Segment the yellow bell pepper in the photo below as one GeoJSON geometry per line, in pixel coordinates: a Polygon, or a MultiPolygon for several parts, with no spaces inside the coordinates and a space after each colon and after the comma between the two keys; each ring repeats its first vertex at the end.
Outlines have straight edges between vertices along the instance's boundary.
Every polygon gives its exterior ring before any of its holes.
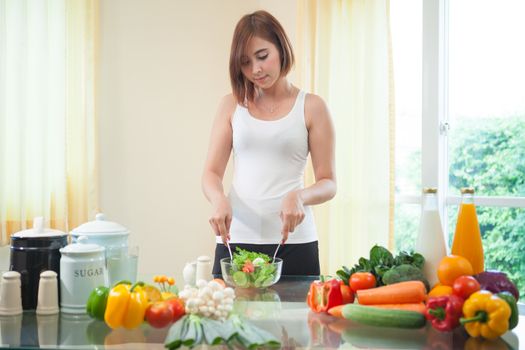
{"type": "Polygon", "coordinates": [[[481,290],[471,295],[465,302],[463,306],[463,311],[464,317],[459,320],[463,324],[468,334],[473,337],[477,337],[481,336],[487,339],[495,339],[504,334],[509,328],[509,319],[511,314],[511,310],[507,302],[486,290],[481,290]]]}
{"type": "Polygon", "coordinates": [[[146,309],[148,305],[148,299],[146,293],[143,288],[144,282],[136,282],[133,286],[129,283],[124,283],[118,284],[111,289],[109,293],[104,319],[106,323],[110,328],[114,329],[122,326],[128,329],[132,329],[137,327],[143,322],[146,309]]]}

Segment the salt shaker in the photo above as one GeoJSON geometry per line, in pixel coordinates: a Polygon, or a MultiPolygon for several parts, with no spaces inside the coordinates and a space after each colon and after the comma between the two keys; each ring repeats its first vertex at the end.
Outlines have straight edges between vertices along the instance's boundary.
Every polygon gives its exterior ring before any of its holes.
{"type": "Polygon", "coordinates": [[[22,308],[21,291],[21,276],[19,272],[15,271],[7,271],[2,276],[2,282],[0,286],[0,316],[12,316],[22,314],[23,310],[22,308]]]}
{"type": "Polygon", "coordinates": [[[200,256],[197,258],[196,277],[196,281],[203,280],[204,280],[208,281],[212,279],[212,275],[211,258],[208,256],[200,256]]]}
{"type": "Polygon", "coordinates": [[[47,271],[43,271],[40,276],[37,305],[36,313],[39,315],[50,315],[59,313],[58,298],[58,288],[57,273],[53,271],[49,270],[47,271]]]}

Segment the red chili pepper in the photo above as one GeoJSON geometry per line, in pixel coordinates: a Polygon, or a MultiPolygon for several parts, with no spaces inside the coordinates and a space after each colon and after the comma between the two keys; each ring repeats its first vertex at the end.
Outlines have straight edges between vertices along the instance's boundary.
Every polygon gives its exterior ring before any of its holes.
{"type": "Polygon", "coordinates": [[[435,329],[444,332],[451,331],[459,325],[459,320],[462,315],[462,308],[464,301],[463,299],[455,295],[448,295],[428,299],[426,306],[425,315],[435,329]]]}
{"type": "Polygon", "coordinates": [[[332,279],[325,281],[321,275],[321,280],[312,282],[310,286],[309,292],[307,296],[307,303],[311,309],[315,312],[328,312],[326,311],[334,306],[343,304],[343,297],[341,292],[340,283],[337,279],[332,279]]]}

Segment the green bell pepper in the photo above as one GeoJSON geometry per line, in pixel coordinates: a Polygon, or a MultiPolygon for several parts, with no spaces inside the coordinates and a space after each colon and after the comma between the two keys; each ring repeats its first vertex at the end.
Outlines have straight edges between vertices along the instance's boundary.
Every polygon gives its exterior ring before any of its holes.
{"type": "Polygon", "coordinates": [[[516,327],[519,321],[519,311],[517,306],[517,302],[515,298],[510,292],[506,291],[495,294],[500,298],[506,301],[509,306],[511,310],[511,315],[509,319],[509,330],[511,330],[516,327]]]}
{"type": "Polygon", "coordinates": [[[86,311],[88,315],[96,319],[100,320],[104,320],[104,316],[106,308],[107,301],[109,293],[110,288],[103,286],[99,286],[92,291],[90,295],[86,304],[86,311]]]}

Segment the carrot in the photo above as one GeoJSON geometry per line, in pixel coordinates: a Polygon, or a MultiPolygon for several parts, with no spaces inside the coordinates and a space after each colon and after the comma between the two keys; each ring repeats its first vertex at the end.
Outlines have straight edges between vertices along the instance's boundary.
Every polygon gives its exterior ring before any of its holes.
{"type": "Polygon", "coordinates": [[[365,305],[386,304],[418,303],[424,301],[426,297],[426,292],[425,285],[420,281],[405,281],[375,288],[360,290],[356,292],[359,304],[365,305]]]}
{"type": "Polygon", "coordinates": [[[422,303],[413,303],[391,304],[383,304],[369,305],[372,307],[377,307],[387,309],[404,310],[415,311],[420,313],[423,314],[425,313],[425,304],[421,302],[422,303]]]}
{"type": "Polygon", "coordinates": [[[329,309],[328,312],[331,315],[338,318],[343,318],[342,311],[342,310],[345,305],[346,304],[342,304],[342,305],[335,306],[329,309]]]}

